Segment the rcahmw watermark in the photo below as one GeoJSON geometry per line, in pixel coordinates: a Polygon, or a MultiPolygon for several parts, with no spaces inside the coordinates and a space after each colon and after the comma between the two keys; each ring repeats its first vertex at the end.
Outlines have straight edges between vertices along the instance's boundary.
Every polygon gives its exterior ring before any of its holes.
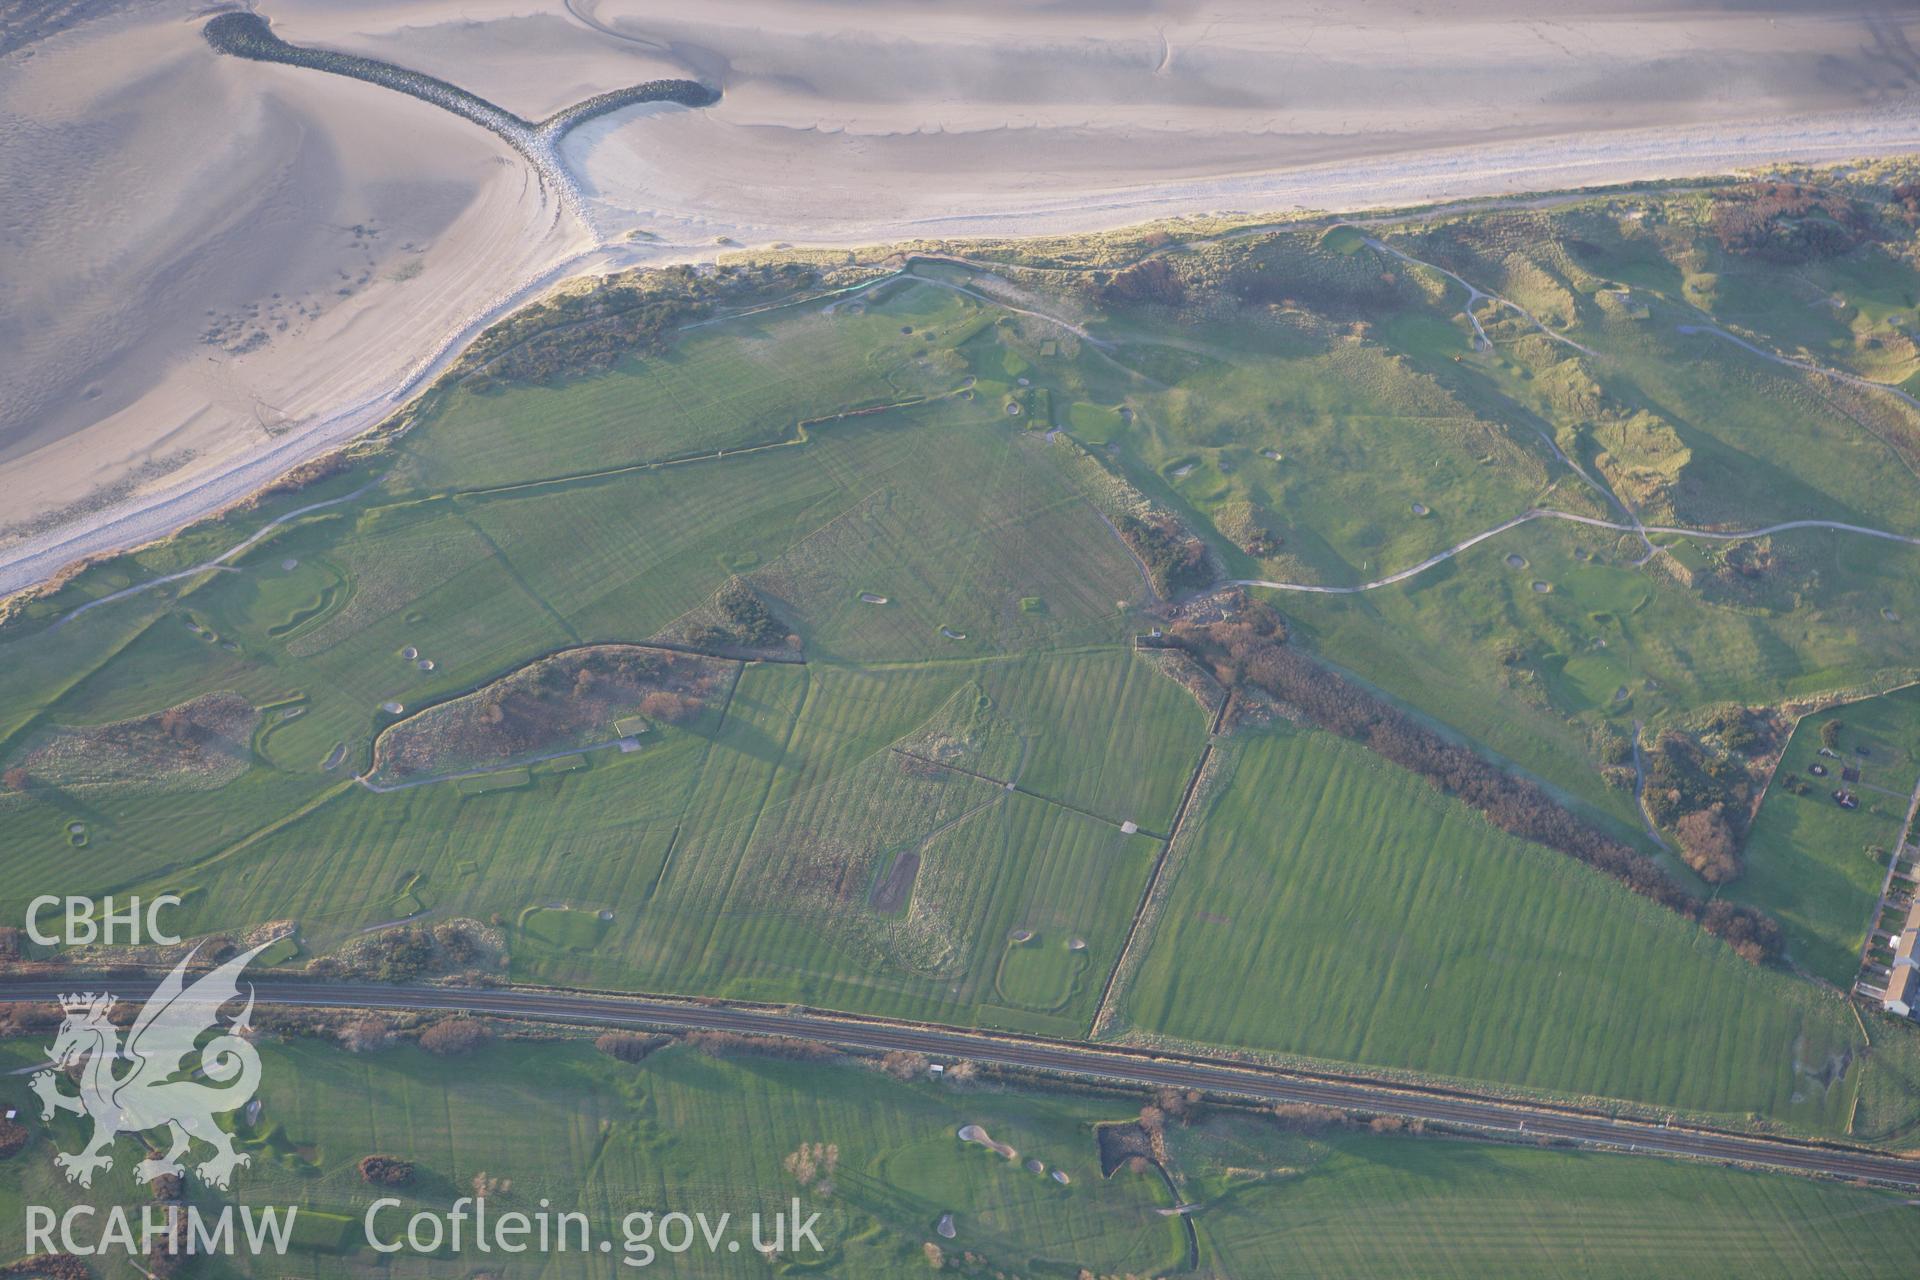
{"type": "MultiPolygon", "coordinates": [[[[732,1212],[634,1211],[620,1218],[616,1233],[596,1234],[585,1212],[554,1210],[546,1198],[533,1211],[492,1211],[484,1198],[461,1198],[444,1211],[419,1209],[409,1212],[400,1198],[375,1199],[361,1219],[364,1246],[379,1254],[410,1253],[420,1255],[618,1253],[624,1266],[640,1268],[697,1250],[716,1255],[752,1250],[764,1256],[825,1251],[816,1231],[821,1213],[804,1213],[798,1197],[773,1214],[751,1213],[743,1223],[732,1212]]],[[[66,1253],[84,1258],[120,1254],[134,1260],[156,1256],[284,1256],[291,1246],[299,1213],[298,1206],[221,1206],[216,1212],[196,1205],[149,1204],[134,1212],[122,1206],[75,1205],[62,1211],[43,1205],[26,1206],[27,1253],[66,1253]]]]}
{"type": "Polygon", "coordinates": [[[145,1205],[136,1219],[124,1206],[113,1205],[101,1210],[82,1203],[60,1211],[44,1205],[26,1205],[26,1251],[29,1255],[58,1252],[84,1257],[119,1253],[137,1257],[166,1252],[181,1256],[231,1256],[242,1249],[252,1255],[287,1253],[298,1210],[295,1206],[223,1206],[216,1212],[204,1212],[197,1206],[145,1205]]]}

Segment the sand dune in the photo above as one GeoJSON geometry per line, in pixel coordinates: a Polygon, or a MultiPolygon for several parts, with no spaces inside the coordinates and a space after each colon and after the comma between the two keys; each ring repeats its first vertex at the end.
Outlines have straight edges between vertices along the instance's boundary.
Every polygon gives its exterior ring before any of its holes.
{"type": "Polygon", "coordinates": [[[0,293],[0,591],[44,575],[64,556],[154,535],[377,417],[474,320],[566,270],[710,256],[717,241],[850,244],[919,236],[1091,230],[1189,211],[1362,207],[1920,149],[1920,13],[1877,6],[1745,2],[1718,9],[1642,0],[1560,5],[1544,20],[1512,0],[1454,3],[1227,0],[986,0],[944,5],[810,0],[461,0],[260,0],[282,38],[387,59],[450,80],[530,119],[595,93],[657,77],[697,77],[726,91],[715,108],[635,107],[584,125],[561,144],[592,225],[579,227],[500,140],[423,102],[336,75],[215,56],[200,39],[193,0],[156,0],[117,17],[86,22],[0,60],[0,222],[10,254],[0,293]]]}

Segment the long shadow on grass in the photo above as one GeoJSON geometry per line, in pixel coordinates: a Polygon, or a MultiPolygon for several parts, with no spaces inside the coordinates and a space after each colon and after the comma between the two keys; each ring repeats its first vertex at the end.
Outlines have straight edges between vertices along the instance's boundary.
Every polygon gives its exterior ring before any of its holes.
{"type": "Polygon", "coordinates": [[[691,724],[684,727],[687,732],[707,740],[714,749],[736,751],[762,761],[776,763],[786,755],[784,743],[774,739],[759,726],[730,716],[724,725],[691,724]]]}

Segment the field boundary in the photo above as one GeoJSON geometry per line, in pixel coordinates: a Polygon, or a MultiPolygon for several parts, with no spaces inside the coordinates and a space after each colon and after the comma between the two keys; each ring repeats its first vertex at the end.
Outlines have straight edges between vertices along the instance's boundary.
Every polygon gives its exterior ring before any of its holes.
{"type": "Polygon", "coordinates": [[[1234,694],[1228,689],[1216,709],[1198,760],[1190,776],[1166,838],[1152,867],[1133,915],[1123,944],[1103,985],[1088,1032],[1089,1038],[1096,1037],[1109,1016],[1109,1004],[1116,984],[1125,966],[1143,922],[1152,903],[1163,872],[1192,801],[1213,754],[1215,743],[1232,705],[1234,694]]]}

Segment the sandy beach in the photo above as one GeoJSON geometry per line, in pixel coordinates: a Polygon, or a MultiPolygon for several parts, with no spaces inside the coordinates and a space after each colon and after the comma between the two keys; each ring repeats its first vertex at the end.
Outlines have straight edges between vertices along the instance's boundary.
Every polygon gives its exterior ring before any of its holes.
{"type": "Polygon", "coordinates": [[[0,210],[25,270],[0,273],[0,541],[14,547],[61,526],[92,525],[119,503],[227,470],[361,401],[385,398],[466,321],[588,243],[505,143],[424,103],[365,84],[213,55],[192,23],[172,16],[74,32],[6,65],[0,85],[0,210]]]}
{"type": "Polygon", "coordinates": [[[285,40],[385,59],[447,79],[531,120],[602,91],[658,77],[696,77],[725,91],[715,107],[637,106],[585,124],[560,144],[587,212],[583,226],[503,141],[424,102],[336,75],[216,56],[198,35],[203,10],[157,0],[62,31],[0,60],[0,226],[23,269],[0,274],[0,593],[32,584],[75,557],[160,536],[383,417],[484,322],[572,272],[713,256],[725,242],[851,245],[905,238],[1097,230],[1186,212],[1347,210],[1920,150],[1920,16],[1814,4],[1712,9],[1640,1],[1527,17],[1509,0],[1446,6],[1218,3],[986,3],[914,9],[810,0],[714,0],[694,8],[615,0],[264,0],[258,8],[285,40]]]}

